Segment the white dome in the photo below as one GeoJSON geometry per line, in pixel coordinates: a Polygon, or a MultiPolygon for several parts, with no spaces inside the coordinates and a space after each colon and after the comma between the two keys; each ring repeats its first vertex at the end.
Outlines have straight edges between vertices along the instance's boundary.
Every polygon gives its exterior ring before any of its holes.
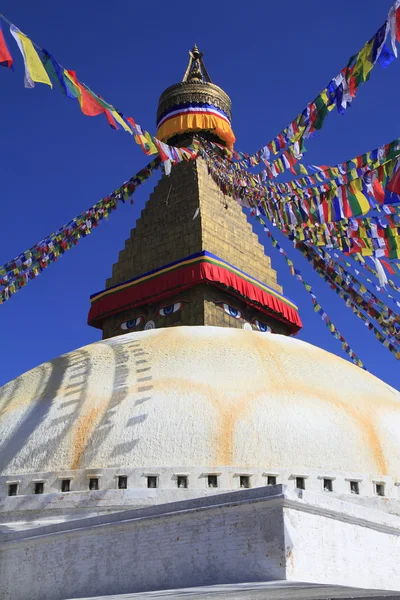
{"type": "Polygon", "coordinates": [[[260,469],[274,468],[361,472],[370,474],[395,475],[400,474],[400,394],[382,381],[330,353],[298,340],[278,335],[215,327],[176,327],[128,334],[86,346],[41,365],[17,378],[0,389],[0,474],[26,473],[93,468],[167,466],[216,468],[220,466],[260,469]]]}

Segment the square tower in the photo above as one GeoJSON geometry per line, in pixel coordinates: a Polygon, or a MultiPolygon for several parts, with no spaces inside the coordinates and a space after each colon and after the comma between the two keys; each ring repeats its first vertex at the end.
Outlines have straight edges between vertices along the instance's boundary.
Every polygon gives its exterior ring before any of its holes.
{"type": "MultiPolygon", "coordinates": [[[[185,325],[235,327],[287,334],[295,333],[302,326],[296,306],[284,296],[270,261],[239,204],[224,195],[212,178],[203,159],[199,157],[193,161],[180,163],[174,166],[170,175],[163,175],[147,202],[106,283],[106,289],[92,296],[88,323],[101,329],[105,338],[145,328],[185,325]]],[[[194,136],[232,146],[235,140],[230,123],[231,102],[226,93],[211,82],[202,60],[202,55],[195,46],[190,53],[190,60],[182,82],[167,88],[160,98],[157,119],[157,135],[161,140],[178,146],[188,144],[194,136]]]]}

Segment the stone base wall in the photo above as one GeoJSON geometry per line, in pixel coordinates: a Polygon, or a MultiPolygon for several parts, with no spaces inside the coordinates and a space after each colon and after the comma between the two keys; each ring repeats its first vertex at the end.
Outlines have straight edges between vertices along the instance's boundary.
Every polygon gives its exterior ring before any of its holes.
{"type": "Polygon", "coordinates": [[[287,491],[279,487],[245,491],[90,518],[4,534],[0,538],[0,575],[2,600],[50,600],[217,585],[272,581],[305,582],[312,588],[319,584],[366,589],[400,591],[400,518],[311,493],[287,491]]]}

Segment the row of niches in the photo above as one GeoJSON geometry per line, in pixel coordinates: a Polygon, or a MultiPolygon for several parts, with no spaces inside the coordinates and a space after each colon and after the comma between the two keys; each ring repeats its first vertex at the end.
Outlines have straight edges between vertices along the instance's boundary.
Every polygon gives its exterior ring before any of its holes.
{"type": "Polygon", "coordinates": [[[71,493],[94,492],[101,490],[121,490],[133,493],[137,490],[162,490],[168,492],[175,490],[178,495],[186,490],[193,493],[222,492],[282,484],[295,489],[306,490],[311,492],[343,495],[348,494],[384,497],[400,500],[400,487],[397,479],[388,476],[374,477],[343,473],[337,474],[324,474],[316,472],[262,471],[249,471],[236,469],[232,467],[222,467],[213,472],[200,468],[183,469],[163,468],[147,470],[137,468],[124,470],[120,468],[113,469],[83,470],[65,472],[25,474],[0,477],[0,497],[16,497],[58,493],[65,494],[71,493]]]}

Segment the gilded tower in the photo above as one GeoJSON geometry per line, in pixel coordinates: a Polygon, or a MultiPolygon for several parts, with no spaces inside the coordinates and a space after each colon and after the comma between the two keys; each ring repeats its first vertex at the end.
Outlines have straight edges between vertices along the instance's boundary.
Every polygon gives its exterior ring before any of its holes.
{"type": "MultiPolygon", "coordinates": [[[[200,158],[174,166],[170,175],[164,174],[148,200],[107,281],[105,289],[92,297],[89,323],[103,330],[103,339],[136,330],[182,325],[199,326],[205,325],[251,329],[286,334],[296,333],[301,326],[296,306],[284,296],[270,261],[239,204],[224,196],[209,174],[205,162],[200,158]]],[[[229,96],[210,79],[197,46],[190,53],[189,63],[182,81],[166,89],[160,97],[157,115],[157,137],[173,146],[188,146],[195,135],[206,143],[212,141],[232,148],[235,139],[231,126],[231,102],[229,96]]]]}

